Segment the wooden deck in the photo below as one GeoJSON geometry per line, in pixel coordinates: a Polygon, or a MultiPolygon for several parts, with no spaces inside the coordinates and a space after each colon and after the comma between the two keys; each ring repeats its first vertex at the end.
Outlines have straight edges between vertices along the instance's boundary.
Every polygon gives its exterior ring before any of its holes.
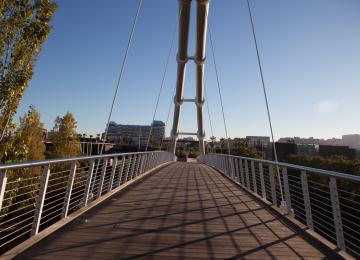
{"type": "Polygon", "coordinates": [[[254,259],[318,259],[325,258],[334,259],[338,257],[324,246],[303,232],[299,232],[291,223],[243,190],[216,171],[204,165],[193,163],[172,163],[117,194],[43,240],[17,257],[19,259],[117,259],[125,258],[180,259],[188,258],[197,259],[233,258],[254,259]]]}

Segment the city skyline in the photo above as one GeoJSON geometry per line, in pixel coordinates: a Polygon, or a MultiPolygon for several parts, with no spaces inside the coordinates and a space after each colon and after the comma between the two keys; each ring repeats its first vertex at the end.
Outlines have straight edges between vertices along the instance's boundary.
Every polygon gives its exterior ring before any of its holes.
{"type": "MultiPolygon", "coordinates": [[[[352,113],[359,110],[360,78],[358,72],[360,68],[360,12],[360,3],[356,1],[315,1],[304,1],[298,3],[251,1],[253,7],[255,22],[268,92],[271,112],[276,140],[286,136],[294,136],[330,138],[360,132],[360,125],[352,113]]],[[[59,6],[52,23],[53,29],[38,58],[34,76],[18,110],[17,117],[22,115],[30,104],[34,104],[39,110],[46,128],[50,130],[56,117],[69,111],[73,113],[78,123],[78,132],[94,135],[103,131],[128,35],[130,20],[129,13],[135,13],[136,3],[132,1],[111,1],[106,5],[99,6],[94,3],[57,1],[59,6]],[[77,12],[81,8],[87,12],[77,12]]],[[[213,31],[215,53],[219,69],[227,123],[230,137],[253,135],[270,135],[256,62],[256,58],[244,1],[213,1],[209,20],[213,31]]],[[[142,9],[121,88],[112,120],[122,124],[150,124],[153,110],[144,107],[154,107],[177,13],[177,2],[161,1],[151,4],[145,1],[142,9]]],[[[209,43],[205,68],[205,83],[213,122],[222,122],[209,43]]],[[[165,122],[175,83],[176,65],[175,59],[177,47],[175,43],[172,53],[158,112],[157,119],[165,122]]],[[[187,104],[180,119],[180,130],[190,132],[195,129],[195,108],[187,104]]],[[[190,65],[188,71],[185,97],[190,98],[194,96],[195,76],[190,65]]],[[[223,124],[214,124],[214,136],[225,136],[223,124]]],[[[205,108],[204,113],[207,139],[211,134],[208,117],[205,108]]],[[[172,111],[166,133],[168,137],[172,121],[172,111]]],[[[193,30],[190,38],[195,39],[193,30]]],[[[194,46],[190,44],[190,54],[194,46]]]]}
{"type": "MultiPolygon", "coordinates": [[[[356,133],[352,133],[350,134],[342,134],[341,136],[337,137],[334,136],[329,138],[316,136],[317,137],[311,136],[290,136],[292,135],[284,136],[280,136],[279,138],[275,139],[275,141],[279,141],[279,140],[288,138],[301,139],[326,140],[325,141],[337,139],[338,140],[342,139],[345,136],[359,136],[360,139],[360,134],[356,133]]],[[[149,127],[150,127],[150,125],[144,124],[121,124],[123,123],[117,124],[117,122],[115,121],[111,121],[109,125],[113,124],[125,126],[149,127]]],[[[230,139],[238,138],[257,137],[266,137],[270,138],[270,135],[263,134],[265,135],[255,135],[233,136],[229,136],[230,139]]],[[[103,135],[106,127],[104,127],[104,130],[97,133],[78,132],[78,134],[89,136],[91,136],[90,135],[94,137],[98,135],[103,135]]],[[[168,131],[165,125],[165,138],[170,138],[170,134],[167,134],[168,131]]],[[[180,140],[181,139],[186,138],[192,136],[183,135],[179,135],[180,140]]],[[[215,136],[218,140],[226,137],[221,135],[219,136],[215,136]]],[[[163,121],[155,119],[154,122],[157,122],[164,123],[163,121]]],[[[211,136],[207,136],[205,139],[209,141],[211,136]]],[[[49,129],[46,128],[44,129],[49,132],[53,129],[49,129]]],[[[198,139],[195,137],[191,137],[196,139],[198,139]]],[[[160,127],[163,128],[163,126],[160,127]]]]}

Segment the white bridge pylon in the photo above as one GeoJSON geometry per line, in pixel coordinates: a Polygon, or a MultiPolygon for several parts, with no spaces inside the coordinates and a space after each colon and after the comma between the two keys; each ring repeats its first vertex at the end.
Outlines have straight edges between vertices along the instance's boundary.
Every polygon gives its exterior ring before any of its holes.
{"type": "Polygon", "coordinates": [[[171,141],[170,152],[175,153],[177,139],[179,135],[197,135],[199,142],[199,150],[201,155],[205,154],[204,138],[205,136],[203,121],[204,89],[204,69],[206,46],[206,36],[208,21],[209,0],[197,0],[196,37],[196,48],[194,56],[188,56],[188,45],[190,20],[191,0],[179,0],[179,39],[177,59],[178,66],[177,69],[176,93],[174,99],[174,112],[173,125],[171,133],[171,141]],[[198,129],[197,133],[183,133],[178,131],[179,119],[182,102],[192,102],[196,104],[197,114],[197,123],[198,129]],[[184,99],[183,95],[185,78],[186,64],[191,59],[196,65],[196,94],[195,99],[184,99]]]}

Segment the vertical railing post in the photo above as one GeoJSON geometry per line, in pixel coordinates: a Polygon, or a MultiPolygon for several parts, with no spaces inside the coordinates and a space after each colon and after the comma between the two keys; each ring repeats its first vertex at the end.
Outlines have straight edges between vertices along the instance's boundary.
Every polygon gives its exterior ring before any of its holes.
{"type": "Polygon", "coordinates": [[[148,156],[146,164],[146,170],[144,171],[149,171],[150,168],[153,155],[152,153],[148,153],[148,156]]]}
{"type": "Polygon", "coordinates": [[[133,170],[131,178],[132,180],[135,176],[136,178],[136,171],[139,161],[140,158],[138,154],[136,154],[135,157],[134,165],[133,166],[133,170]]]}
{"type": "Polygon", "coordinates": [[[116,170],[118,159],[119,158],[115,157],[114,156],[112,164],[112,168],[109,184],[108,191],[109,193],[112,189],[114,178],[115,178],[116,170]]]}
{"type": "Polygon", "coordinates": [[[269,175],[271,190],[272,204],[275,206],[277,206],[277,200],[276,189],[276,185],[274,176],[273,171],[273,166],[271,165],[269,165],[269,175]]]}
{"type": "Polygon", "coordinates": [[[65,218],[68,214],[68,211],[71,197],[73,186],[75,176],[77,167],[76,162],[75,160],[74,162],[72,162],[68,179],[66,191],[65,198],[62,210],[61,217],[61,218],[65,218]]]}
{"type": "Polygon", "coordinates": [[[312,229],[313,229],[313,223],[312,212],[311,207],[309,190],[307,176],[306,171],[301,171],[301,178],[302,188],[304,203],[306,218],[307,226],[312,229]]]}
{"type": "Polygon", "coordinates": [[[157,153],[154,152],[154,158],[153,162],[152,169],[156,167],[157,165],[158,160],[158,156],[157,153]]]}
{"type": "Polygon", "coordinates": [[[245,184],[244,171],[243,164],[243,160],[240,158],[239,162],[240,168],[241,179],[241,183],[245,188],[245,184]]]}
{"type": "Polygon", "coordinates": [[[126,170],[126,172],[124,182],[125,184],[128,180],[128,178],[131,167],[132,156],[130,154],[127,159],[126,170]]]}
{"type": "Polygon", "coordinates": [[[235,182],[236,180],[236,173],[235,162],[235,158],[236,157],[232,156],[232,161],[231,159],[232,163],[232,178],[235,182]]]}
{"type": "Polygon", "coordinates": [[[153,169],[155,167],[157,158],[155,153],[153,153],[152,156],[152,160],[150,169],[153,169]]]}
{"type": "Polygon", "coordinates": [[[153,167],[155,159],[155,155],[152,151],[151,156],[151,158],[149,164],[149,166],[148,170],[151,170],[153,167]]]}
{"type": "Polygon", "coordinates": [[[131,180],[133,179],[134,175],[135,168],[138,160],[138,156],[136,155],[134,155],[133,159],[134,157],[133,163],[131,168],[131,172],[130,179],[131,180]]]}
{"type": "Polygon", "coordinates": [[[225,154],[224,158],[225,166],[225,171],[224,171],[227,176],[228,172],[228,158],[225,154]]]}
{"type": "Polygon", "coordinates": [[[142,158],[142,154],[138,154],[138,158],[135,171],[135,177],[138,176],[141,163],[142,158]]]}
{"type": "Polygon", "coordinates": [[[264,178],[263,165],[260,161],[259,164],[259,170],[260,178],[261,188],[261,192],[262,198],[266,199],[266,191],[264,178]]]}
{"type": "Polygon", "coordinates": [[[157,162],[155,166],[155,167],[159,166],[161,162],[161,158],[160,153],[156,153],[157,158],[157,162]]]}
{"type": "Polygon", "coordinates": [[[254,161],[251,161],[251,169],[252,173],[253,185],[254,188],[253,189],[254,193],[257,194],[257,185],[256,174],[254,161]]]}
{"type": "Polygon", "coordinates": [[[145,171],[149,171],[151,165],[153,154],[151,153],[149,153],[147,157],[146,165],[145,170],[145,171]]]}
{"type": "Polygon", "coordinates": [[[223,172],[224,174],[226,172],[225,163],[225,156],[223,155],[221,155],[221,165],[222,163],[221,169],[223,172]]]}
{"type": "Polygon", "coordinates": [[[157,153],[154,154],[155,158],[153,168],[157,167],[159,161],[159,157],[157,153]]]}
{"type": "Polygon", "coordinates": [[[228,156],[229,164],[229,168],[230,168],[229,172],[229,176],[232,180],[233,178],[233,174],[234,176],[233,171],[234,173],[233,164],[233,158],[232,156],[228,156]]]}
{"type": "MultiPolygon", "coordinates": [[[[285,195],[285,204],[286,204],[285,206],[283,201],[282,204],[282,206],[285,213],[285,214],[292,213],[293,211],[291,205],[291,200],[290,193],[288,176],[287,169],[286,167],[282,167],[282,171],[283,183],[285,195]]],[[[281,183],[278,184],[281,185],[281,183]]]]}
{"type": "Polygon", "coordinates": [[[341,214],[340,206],[337,188],[336,178],[334,177],[329,177],[329,184],[331,200],[333,216],[333,219],[335,227],[337,244],[338,248],[345,250],[345,243],[343,229],[341,214]]]}
{"type": "Polygon", "coordinates": [[[239,159],[235,157],[235,174],[236,176],[235,181],[240,182],[239,171],[239,165],[238,161],[239,159]]]}
{"type": "Polygon", "coordinates": [[[146,171],[149,171],[150,167],[151,169],[151,165],[153,158],[153,153],[149,153],[148,156],[146,167],[146,171]]]}
{"type": "Polygon", "coordinates": [[[223,163],[223,158],[222,154],[217,155],[219,156],[218,161],[219,165],[219,169],[224,172],[223,166],[224,168],[223,163]]]}
{"type": "Polygon", "coordinates": [[[101,195],[104,182],[106,171],[108,160],[109,159],[105,158],[103,159],[103,163],[100,177],[98,190],[97,193],[97,197],[98,199],[101,195]]]}
{"type": "Polygon", "coordinates": [[[120,168],[119,175],[117,183],[117,187],[119,187],[121,184],[121,182],[123,174],[125,162],[126,156],[122,156],[121,159],[121,164],[120,168]]]}
{"type": "Polygon", "coordinates": [[[4,198],[4,197],[6,186],[7,181],[6,170],[1,170],[0,173],[0,213],[1,211],[3,202],[4,198]]]}
{"type": "Polygon", "coordinates": [[[93,181],[91,186],[91,190],[90,192],[93,197],[94,192],[95,194],[94,190],[96,182],[97,174],[98,176],[99,167],[101,160],[102,159],[98,159],[97,162],[96,168],[94,169],[96,169],[94,175],[94,181],[93,181]]]}
{"type": "Polygon", "coordinates": [[[227,155],[226,157],[227,159],[227,176],[231,177],[231,170],[230,159],[231,157],[227,155]]]}
{"type": "Polygon", "coordinates": [[[35,210],[34,218],[33,220],[31,232],[31,236],[33,236],[37,234],[39,230],[40,223],[43,209],[46,192],[47,189],[50,172],[50,164],[48,164],[44,166],[44,168],[43,173],[41,177],[39,193],[36,203],[35,210]]]}
{"type": "MultiPolygon", "coordinates": [[[[92,178],[95,164],[95,160],[91,160],[88,171],[87,176],[85,188],[82,203],[82,207],[83,207],[87,206],[88,202],[89,194],[90,191],[92,178]]],[[[95,180],[94,181],[95,183],[95,180]]]]}
{"type": "Polygon", "coordinates": [[[227,155],[226,157],[227,159],[227,176],[231,178],[232,174],[231,165],[231,157],[227,155]]]}
{"type": "Polygon", "coordinates": [[[245,158],[245,167],[246,181],[246,185],[249,190],[250,190],[250,179],[248,166],[248,162],[245,158]]]}
{"type": "Polygon", "coordinates": [[[136,171],[136,178],[139,174],[140,175],[141,168],[143,160],[143,154],[140,154],[139,157],[139,159],[136,171]]]}
{"type": "Polygon", "coordinates": [[[149,155],[145,154],[144,155],[142,162],[141,169],[140,170],[140,174],[143,174],[145,171],[146,164],[148,156],[149,155]]]}

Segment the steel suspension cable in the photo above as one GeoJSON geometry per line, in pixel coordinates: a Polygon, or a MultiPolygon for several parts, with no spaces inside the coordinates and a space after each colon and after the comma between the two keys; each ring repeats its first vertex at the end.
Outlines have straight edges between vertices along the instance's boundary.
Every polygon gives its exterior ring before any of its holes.
{"type": "Polygon", "coordinates": [[[100,153],[101,154],[102,154],[109,128],[109,126],[114,107],[118,93],[120,85],[121,79],[122,81],[123,74],[127,59],[128,55],[131,45],[136,26],[142,3],[143,0],[139,0],[135,16],[134,15],[132,26],[131,33],[130,33],[125,53],[121,67],[115,90],[113,97],[111,106],[110,111],[108,117],[106,129],[102,146],[100,153]]]}
{"type": "Polygon", "coordinates": [[[210,108],[209,108],[210,106],[208,100],[207,93],[205,85],[204,88],[205,100],[207,111],[207,112],[209,120],[211,133],[211,136],[214,136],[213,131],[212,118],[211,120],[210,108]]]}
{"type": "MultiPolygon", "coordinates": [[[[262,66],[257,40],[256,34],[255,31],[255,26],[254,26],[252,13],[250,5],[249,0],[246,0],[247,2],[248,11],[251,25],[253,38],[256,51],[257,58],[260,76],[261,78],[263,93],[265,101],[267,113],[268,120],[270,129],[273,146],[274,155],[275,157],[275,161],[278,162],[277,150],[276,148],[273,130],[271,117],[267,94],[265,83],[262,66]]],[[[278,165],[277,168],[277,174],[280,188],[280,192],[282,200],[283,201],[284,201],[284,197],[282,188],[282,184],[280,176],[280,171],[278,165]]]]}
{"type": "Polygon", "coordinates": [[[169,62],[171,54],[173,47],[176,31],[177,24],[176,22],[172,37],[169,50],[168,53],[162,78],[156,102],[152,119],[152,123],[150,129],[149,135],[147,141],[145,151],[147,151],[149,144],[151,136],[153,129],[153,122],[154,122],[158,107],[165,79],[169,62]]]}
{"type": "Polygon", "coordinates": [[[224,109],[222,97],[221,89],[218,72],[215,56],[213,43],[211,30],[210,25],[210,23],[208,23],[209,38],[210,40],[211,49],[213,60],[215,71],[217,83],[218,92],[220,100],[221,107],[223,120],[224,127],[225,131],[226,139],[227,139],[228,153],[230,156],[230,145],[227,128],[226,122],[224,109]]]}
{"type": "MultiPolygon", "coordinates": [[[[101,146],[100,155],[103,153],[109,128],[111,118],[116,100],[120,86],[121,81],[123,76],[124,70],[131,45],[137,22],[141,8],[142,2],[144,0],[139,0],[138,3],[135,15],[133,19],[131,30],[128,41],[121,67],[119,76],[116,85],[111,105],[110,110],[107,121],[106,128],[104,135],[102,144],[101,146]]],[[[96,167],[95,176],[94,181],[92,185],[91,192],[92,193],[94,188],[96,175],[97,175],[99,166],[100,164],[100,160],[99,160],[96,167]]]]}
{"type": "MultiPolygon", "coordinates": [[[[169,125],[168,124],[168,122],[172,106],[175,103],[173,102],[176,90],[176,85],[173,90],[173,95],[172,93],[171,100],[169,106],[167,115],[166,120],[165,126],[169,125]]],[[[160,150],[162,150],[163,140],[161,141],[160,150]]]]}

